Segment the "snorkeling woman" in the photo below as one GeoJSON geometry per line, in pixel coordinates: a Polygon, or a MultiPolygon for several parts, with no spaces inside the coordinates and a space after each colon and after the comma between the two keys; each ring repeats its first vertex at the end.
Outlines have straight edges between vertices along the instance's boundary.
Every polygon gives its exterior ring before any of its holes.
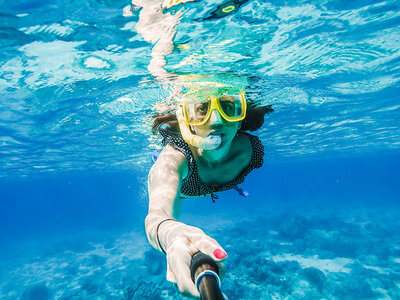
{"type": "Polygon", "coordinates": [[[264,121],[264,115],[273,111],[270,105],[259,107],[246,99],[244,90],[233,85],[207,81],[199,84],[192,84],[187,92],[180,95],[175,113],[156,116],[153,125],[153,132],[159,132],[164,138],[163,143],[164,147],[148,175],[149,208],[145,223],[145,231],[150,244],[156,249],[166,254],[167,264],[167,280],[174,282],[184,296],[196,298],[201,297],[192,280],[189,267],[193,255],[200,251],[213,258],[223,274],[227,254],[218,242],[204,233],[201,229],[177,221],[184,198],[210,195],[214,198],[216,192],[232,189],[244,181],[245,177],[254,169],[262,166],[264,153],[262,145],[258,138],[246,132],[259,129],[264,121]]]}

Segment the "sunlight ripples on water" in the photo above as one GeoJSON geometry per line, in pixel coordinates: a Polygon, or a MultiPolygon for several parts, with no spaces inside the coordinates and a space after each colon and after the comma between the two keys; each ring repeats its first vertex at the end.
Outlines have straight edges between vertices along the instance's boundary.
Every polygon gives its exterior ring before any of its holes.
{"type": "Polygon", "coordinates": [[[396,1],[304,1],[239,1],[236,10],[222,14],[223,1],[202,1],[190,2],[161,11],[156,9],[158,1],[140,1],[144,7],[134,6],[130,17],[123,17],[123,8],[131,4],[104,0],[80,2],[71,0],[50,2],[1,1],[0,34],[1,57],[0,62],[0,141],[1,177],[86,169],[133,168],[149,166],[152,148],[157,148],[158,138],[151,137],[150,124],[155,104],[169,97],[169,90],[150,74],[152,66],[164,70],[166,75],[228,73],[249,78],[248,96],[261,103],[272,104],[275,110],[259,133],[265,145],[269,160],[330,154],[349,155],[374,151],[396,151],[400,149],[399,107],[400,49],[400,4],[396,1]],[[140,21],[147,25],[156,14],[166,18],[161,29],[174,40],[170,46],[166,38],[164,47],[172,47],[169,52],[143,36],[150,27],[144,26],[140,35],[136,26],[140,21]],[[140,13],[145,9],[152,12],[146,15],[140,13]],[[165,56],[154,57],[165,50],[165,56]]]}

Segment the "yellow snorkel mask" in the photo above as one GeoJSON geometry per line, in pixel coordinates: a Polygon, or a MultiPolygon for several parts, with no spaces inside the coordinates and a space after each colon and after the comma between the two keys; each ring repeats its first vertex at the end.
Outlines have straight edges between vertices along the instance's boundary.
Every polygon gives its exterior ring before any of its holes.
{"type": "Polygon", "coordinates": [[[224,120],[230,122],[237,122],[243,120],[246,115],[247,103],[244,95],[244,91],[241,91],[239,95],[223,95],[219,97],[214,95],[211,95],[207,97],[203,97],[198,95],[186,95],[182,105],[183,115],[188,125],[203,125],[208,121],[211,115],[212,111],[217,110],[224,120]]]}
{"type": "Polygon", "coordinates": [[[207,86],[195,87],[191,87],[189,92],[185,93],[179,100],[177,112],[177,116],[182,136],[186,142],[196,147],[208,150],[217,149],[221,143],[221,137],[216,135],[215,136],[201,137],[192,133],[189,126],[197,126],[205,124],[210,118],[213,111],[218,111],[222,118],[228,122],[237,122],[242,120],[246,117],[247,103],[245,97],[245,93],[243,89],[236,89],[230,86],[219,84],[214,82],[212,87],[210,82],[207,86]]]}

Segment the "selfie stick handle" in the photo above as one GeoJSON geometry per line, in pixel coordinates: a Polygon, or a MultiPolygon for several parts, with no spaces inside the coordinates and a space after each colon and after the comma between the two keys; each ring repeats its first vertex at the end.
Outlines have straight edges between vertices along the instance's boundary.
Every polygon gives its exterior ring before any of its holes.
{"type": "Polygon", "coordinates": [[[201,252],[197,252],[192,258],[192,261],[190,266],[192,279],[196,286],[200,294],[202,300],[225,300],[220,289],[221,285],[221,281],[219,277],[219,270],[217,265],[213,259],[209,256],[201,252]]]}

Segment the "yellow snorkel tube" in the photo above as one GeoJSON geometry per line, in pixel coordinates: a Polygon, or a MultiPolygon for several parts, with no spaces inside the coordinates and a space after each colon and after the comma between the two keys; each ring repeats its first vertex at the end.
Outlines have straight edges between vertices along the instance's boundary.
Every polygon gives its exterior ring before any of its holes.
{"type": "MultiPolygon", "coordinates": [[[[217,149],[220,145],[222,141],[221,136],[215,135],[211,135],[207,137],[201,137],[193,133],[184,114],[185,101],[190,97],[194,95],[199,95],[204,97],[217,98],[226,95],[239,95],[243,97],[243,101],[246,102],[244,95],[245,94],[244,89],[248,83],[246,78],[241,77],[228,74],[198,75],[193,74],[189,75],[184,75],[180,76],[179,80],[183,89],[181,96],[177,98],[177,109],[176,114],[182,137],[187,143],[195,147],[207,150],[217,149]]],[[[244,103],[244,110],[246,110],[246,103],[244,103]]],[[[245,115],[241,118],[244,119],[245,115]]],[[[193,126],[197,126],[194,123],[193,126]]]]}
{"type": "Polygon", "coordinates": [[[222,140],[220,136],[213,135],[206,137],[201,137],[197,135],[193,134],[183,114],[183,103],[181,102],[178,106],[176,115],[181,133],[182,136],[185,141],[192,146],[206,150],[213,150],[218,148],[221,144],[222,140]]]}

